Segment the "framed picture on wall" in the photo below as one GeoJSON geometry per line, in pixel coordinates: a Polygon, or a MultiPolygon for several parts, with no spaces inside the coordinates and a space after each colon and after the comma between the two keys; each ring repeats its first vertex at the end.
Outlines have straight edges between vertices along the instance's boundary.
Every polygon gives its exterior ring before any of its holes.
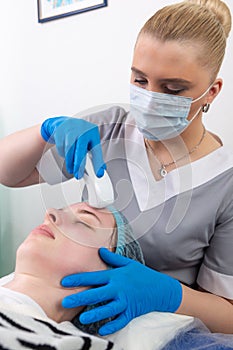
{"type": "Polygon", "coordinates": [[[92,10],[107,6],[107,0],[37,0],[38,4],[38,21],[41,23],[48,21],[54,20],[60,18],[81,13],[92,10]]]}

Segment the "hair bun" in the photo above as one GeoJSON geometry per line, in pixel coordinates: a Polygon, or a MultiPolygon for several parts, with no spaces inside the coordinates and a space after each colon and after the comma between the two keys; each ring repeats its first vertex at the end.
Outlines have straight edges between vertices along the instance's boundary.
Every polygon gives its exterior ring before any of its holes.
{"type": "Polygon", "coordinates": [[[228,37],[231,30],[232,21],[231,18],[231,14],[230,10],[226,4],[223,1],[219,0],[186,0],[189,2],[208,8],[216,17],[221,24],[224,30],[226,37],[228,37]]]}

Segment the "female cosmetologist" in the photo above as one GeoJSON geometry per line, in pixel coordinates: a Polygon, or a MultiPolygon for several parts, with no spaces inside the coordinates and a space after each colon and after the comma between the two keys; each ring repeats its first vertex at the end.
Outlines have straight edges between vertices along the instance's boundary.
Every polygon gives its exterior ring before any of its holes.
{"type": "Polygon", "coordinates": [[[53,184],[59,181],[63,171],[63,178],[82,178],[86,152],[91,151],[96,174],[101,177],[105,170],[105,162],[118,196],[115,204],[129,220],[141,245],[147,266],[136,263],[126,265],[120,256],[113,260],[111,252],[101,256],[104,261],[115,268],[103,271],[73,275],[63,279],[62,284],[67,287],[94,285],[98,287],[63,299],[63,306],[69,308],[106,301],[106,305],[82,314],[79,319],[84,324],[115,316],[114,320],[99,329],[101,335],[112,333],[123,327],[133,318],[152,311],[172,312],[199,317],[212,332],[233,333],[233,157],[223,145],[219,138],[206,130],[202,122],[202,114],[206,112],[222,88],[222,80],[217,77],[224,56],[226,40],[231,28],[231,15],[226,5],[220,0],[190,0],[162,8],[144,25],[138,36],[133,57],[130,95],[131,105],[129,114],[118,106],[83,119],[63,117],[46,119],[42,124],[9,136],[1,140],[0,159],[1,163],[0,178],[2,183],[8,186],[24,186],[39,183],[39,173],[43,180],[53,184]],[[50,150],[42,157],[47,140],[51,145],[50,150]],[[66,167],[62,167],[64,158],[66,167]]]}

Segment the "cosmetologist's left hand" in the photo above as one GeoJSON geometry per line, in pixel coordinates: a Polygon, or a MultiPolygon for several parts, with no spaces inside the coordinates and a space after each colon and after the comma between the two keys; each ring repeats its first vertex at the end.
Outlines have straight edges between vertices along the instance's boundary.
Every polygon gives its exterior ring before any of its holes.
{"type": "Polygon", "coordinates": [[[80,315],[80,323],[87,324],[98,321],[111,317],[115,317],[115,319],[107,323],[99,329],[99,334],[103,336],[116,332],[128,324],[133,318],[153,311],[174,312],[179,308],[182,300],[182,287],[179,281],[169,276],[151,269],[140,263],[133,260],[116,254],[109,251],[105,248],[100,248],[99,253],[103,261],[115,268],[102,271],[81,273],[68,276],[63,278],[61,283],[63,287],[86,286],[96,286],[100,285],[100,287],[87,290],[64,298],[62,302],[63,307],[68,308],[93,304],[109,301],[106,305],[97,307],[80,315]]]}

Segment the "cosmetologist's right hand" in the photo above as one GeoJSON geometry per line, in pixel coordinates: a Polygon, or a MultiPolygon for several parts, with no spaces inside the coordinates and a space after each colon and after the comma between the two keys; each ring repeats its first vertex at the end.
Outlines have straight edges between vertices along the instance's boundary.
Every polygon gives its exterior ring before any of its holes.
{"type": "Polygon", "coordinates": [[[98,177],[102,177],[106,168],[106,164],[104,163],[100,141],[100,136],[98,126],[83,119],[60,116],[62,117],[49,118],[44,121],[41,127],[41,135],[45,141],[56,145],[57,150],[59,155],[65,158],[66,168],[69,173],[74,175],[75,178],[80,179],[83,177],[86,163],[86,155],[89,150],[92,156],[92,161],[95,173],[98,177]]]}

